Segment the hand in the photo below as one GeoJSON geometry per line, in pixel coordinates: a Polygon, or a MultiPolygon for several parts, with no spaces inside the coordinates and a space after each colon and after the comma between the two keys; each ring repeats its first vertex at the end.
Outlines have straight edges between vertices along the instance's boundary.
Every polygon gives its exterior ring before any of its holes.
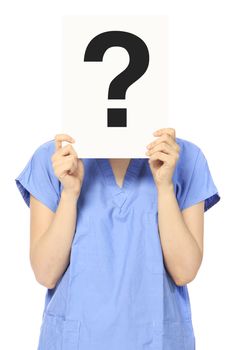
{"type": "Polygon", "coordinates": [[[160,136],[156,140],[147,145],[148,151],[144,154],[149,155],[149,165],[155,182],[158,187],[170,187],[172,184],[172,178],[175,167],[177,162],[179,158],[179,153],[180,149],[179,145],[175,141],[176,137],[175,136],[175,129],[171,128],[166,128],[157,130],[152,134],[155,136],[160,136]]]}
{"type": "Polygon", "coordinates": [[[84,169],[83,160],[79,159],[77,154],[70,143],[62,148],[62,141],[73,142],[74,144],[75,140],[67,134],[59,134],[55,136],[55,141],[56,149],[55,153],[51,157],[54,172],[57,177],[62,184],[65,191],[75,195],[79,195],[81,189],[84,176],[84,169]]]}

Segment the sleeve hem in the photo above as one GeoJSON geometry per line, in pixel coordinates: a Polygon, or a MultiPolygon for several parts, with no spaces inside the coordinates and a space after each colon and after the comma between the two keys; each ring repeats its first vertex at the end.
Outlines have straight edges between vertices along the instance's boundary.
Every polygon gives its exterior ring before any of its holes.
{"type": "Polygon", "coordinates": [[[221,198],[218,192],[217,193],[216,191],[209,194],[203,196],[199,198],[194,199],[191,201],[184,204],[186,205],[181,206],[180,210],[182,211],[187,208],[192,206],[204,200],[205,201],[204,206],[204,212],[205,212],[213,206],[220,201],[221,198]]]}
{"type": "Polygon", "coordinates": [[[55,213],[57,208],[57,206],[53,203],[49,201],[48,201],[43,197],[42,199],[40,195],[33,190],[29,189],[28,189],[26,185],[22,182],[20,177],[19,177],[15,179],[16,184],[25,202],[30,209],[30,194],[31,194],[38,200],[43,204],[49,208],[49,209],[55,213]]]}

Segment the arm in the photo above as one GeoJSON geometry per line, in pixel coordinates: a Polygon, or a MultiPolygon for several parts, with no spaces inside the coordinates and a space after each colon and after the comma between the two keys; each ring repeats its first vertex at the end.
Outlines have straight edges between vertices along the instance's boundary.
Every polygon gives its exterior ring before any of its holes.
{"type": "Polygon", "coordinates": [[[169,186],[158,188],[158,223],[161,243],[166,267],[177,285],[182,285],[186,284],[194,279],[202,262],[203,254],[204,209],[204,200],[186,209],[181,212],[176,199],[173,184],[169,186]]]}
{"type": "Polygon", "coordinates": [[[55,214],[47,207],[30,194],[30,262],[36,278],[39,283],[49,288],[53,288],[58,280],[69,264],[70,251],[76,223],[77,212],[76,205],[79,195],[75,195],[72,193],[65,192],[63,189],[58,207],[55,214]]]}

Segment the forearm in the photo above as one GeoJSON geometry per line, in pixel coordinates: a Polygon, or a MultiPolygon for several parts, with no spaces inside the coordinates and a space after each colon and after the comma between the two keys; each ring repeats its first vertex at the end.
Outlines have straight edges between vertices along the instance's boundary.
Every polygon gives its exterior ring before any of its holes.
{"type": "Polygon", "coordinates": [[[195,276],[201,263],[202,255],[199,247],[196,241],[187,227],[185,223],[176,198],[173,183],[170,187],[162,188],[158,188],[158,222],[160,238],[165,262],[166,266],[174,281],[179,285],[185,284],[191,281],[195,276]]]}
{"type": "Polygon", "coordinates": [[[77,214],[77,210],[76,206],[78,197],[72,194],[68,194],[63,191],[61,194],[61,198],[53,220],[49,228],[40,238],[35,245],[33,252],[33,266],[39,281],[43,281],[43,284],[50,288],[54,287],[57,281],[65,270],[69,262],[70,256],[70,251],[75,230],[77,214]]]}

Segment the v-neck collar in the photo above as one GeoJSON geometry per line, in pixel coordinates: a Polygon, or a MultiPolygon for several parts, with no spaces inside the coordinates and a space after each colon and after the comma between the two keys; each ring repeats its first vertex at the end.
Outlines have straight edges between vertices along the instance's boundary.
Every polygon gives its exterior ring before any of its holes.
{"type": "Polygon", "coordinates": [[[132,158],[130,161],[124,177],[124,181],[123,182],[122,187],[119,187],[116,181],[115,176],[113,172],[112,167],[108,158],[97,158],[96,161],[100,169],[104,179],[105,183],[109,188],[115,204],[121,208],[125,202],[127,198],[134,186],[133,186],[137,179],[143,164],[144,164],[145,160],[144,158],[132,158]]]}

